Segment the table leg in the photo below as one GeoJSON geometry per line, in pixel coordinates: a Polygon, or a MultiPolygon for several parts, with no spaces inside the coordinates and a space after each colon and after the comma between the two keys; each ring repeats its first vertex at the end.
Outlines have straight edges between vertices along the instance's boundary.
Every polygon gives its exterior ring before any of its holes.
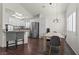
{"type": "Polygon", "coordinates": [[[46,37],[44,37],[43,42],[43,51],[46,51],[46,37]]]}
{"type": "Polygon", "coordinates": [[[60,46],[61,52],[60,52],[62,56],[64,53],[64,39],[62,39],[61,42],[61,48],[60,46]]]}

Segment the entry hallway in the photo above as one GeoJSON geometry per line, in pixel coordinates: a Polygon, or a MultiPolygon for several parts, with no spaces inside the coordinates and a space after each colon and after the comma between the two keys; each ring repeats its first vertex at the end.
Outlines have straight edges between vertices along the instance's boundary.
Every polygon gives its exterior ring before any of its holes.
{"type": "MultiPolygon", "coordinates": [[[[24,44],[24,47],[23,45],[19,45],[17,48],[13,47],[8,47],[10,48],[6,50],[5,48],[0,48],[0,55],[48,55],[48,52],[43,52],[43,39],[29,39],[29,43],[28,44],[24,44]]],[[[65,41],[64,46],[65,44],[64,49],[64,55],[75,55],[75,54],[72,50],[66,43],[65,41]]],[[[56,54],[52,54],[55,55],[56,55],[56,54]]],[[[57,54],[57,55],[58,55],[59,54],[57,54]]]]}

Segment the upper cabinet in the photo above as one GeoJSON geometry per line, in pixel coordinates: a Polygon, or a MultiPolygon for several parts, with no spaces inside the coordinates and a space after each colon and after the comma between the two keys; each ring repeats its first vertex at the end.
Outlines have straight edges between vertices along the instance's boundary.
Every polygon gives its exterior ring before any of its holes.
{"type": "Polygon", "coordinates": [[[25,26],[25,20],[21,20],[16,18],[10,17],[9,18],[9,24],[16,26],[25,26]]]}

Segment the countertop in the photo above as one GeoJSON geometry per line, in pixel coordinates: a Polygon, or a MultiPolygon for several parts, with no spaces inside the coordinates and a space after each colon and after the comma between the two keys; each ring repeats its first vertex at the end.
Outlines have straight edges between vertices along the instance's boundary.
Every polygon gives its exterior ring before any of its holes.
{"type": "MultiPolygon", "coordinates": [[[[14,30],[12,31],[8,31],[6,32],[30,32],[30,30],[14,30]]],[[[7,31],[3,31],[3,32],[7,33],[5,32],[7,31]]]]}

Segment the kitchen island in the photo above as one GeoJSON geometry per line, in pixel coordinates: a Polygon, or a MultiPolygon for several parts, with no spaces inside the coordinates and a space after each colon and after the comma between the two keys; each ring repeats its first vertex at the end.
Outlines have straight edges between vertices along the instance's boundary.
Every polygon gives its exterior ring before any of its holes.
{"type": "Polygon", "coordinates": [[[15,45],[16,46],[17,45],[24,44],[28,44],[28,40],[29,32],[31,31],[27,30],[14,30],[12,31],[8,31],[4,32],[5,38],[6,44],[5,42],[5,47],[7,47],[15,45]],[[9,45],[7,45],[11,43],[14,45],[9,45]],[[13,43],[14,43],[15,44],[13,44],[13,43]]]}

